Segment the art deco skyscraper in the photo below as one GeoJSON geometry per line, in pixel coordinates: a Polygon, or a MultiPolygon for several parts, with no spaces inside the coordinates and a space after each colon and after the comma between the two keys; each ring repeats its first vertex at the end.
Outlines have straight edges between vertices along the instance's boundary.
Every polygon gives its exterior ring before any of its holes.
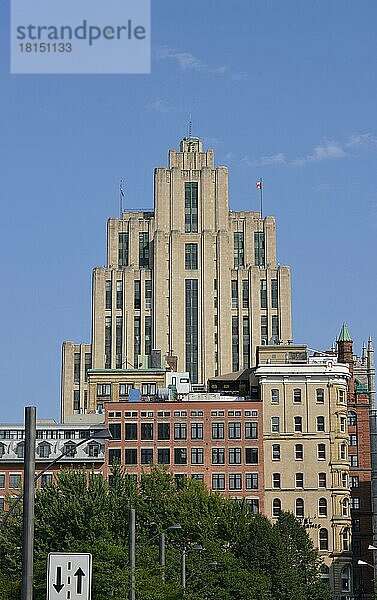
{"type": "Polygon", "coordinates": [[[179,151],[170,150],[168,168],[156,168],[154,178],[154,211],[124,211],[121,218],[109,218],[107,236],[107,267],[96,267],[93,272],[92,321],[92,345],[64,342],[62,378],[62,416],[86,410],[87,385],[86,374],[88,368],[105,369],[123,369],[146,364],[143,356],[151,354],[152,349],[178,356],[178,371],[189,371],[192,383],[205,384],[209,377],[239,370],[254,364],[257,344],[287,342],[291,339],[291,309],[290,268],[277,265],[275,219],[253,211],[230,211],[228,203],[228,168],[221,166],[215,167],[213,150],[203,151],[202,141],[194,136],[181,140],[179,151]]]}

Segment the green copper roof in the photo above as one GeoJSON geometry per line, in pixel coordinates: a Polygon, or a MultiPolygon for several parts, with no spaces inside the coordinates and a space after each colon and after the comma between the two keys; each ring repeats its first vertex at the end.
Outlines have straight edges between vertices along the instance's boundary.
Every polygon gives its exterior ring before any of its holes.
{"type": "Polygon", "coordinates": [[[341,331],[339,336],[338,341],[352,341],[352,339],[351,337],[347,326],[346,323],[343,323],[341,331]]]}

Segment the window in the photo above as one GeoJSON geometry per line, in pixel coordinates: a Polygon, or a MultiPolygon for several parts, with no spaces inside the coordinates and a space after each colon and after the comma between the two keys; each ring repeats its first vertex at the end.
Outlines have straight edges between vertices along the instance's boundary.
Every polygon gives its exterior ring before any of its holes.
{"type": "Polygon", "coordinates": [[[281,486],[281,477],[280,473],[273,473],[272,480],[272,484],[273,488],[280,488],[281,486]]]}
{"type": "Polygon", "coordinates": [[[346,444],[341,444],[340,449],[340,457],[342,460],[346,460],[347,458],[347,448],[346,444]]]}
{"type": "Polygon", "coordinates": [[[267,281],[265,280],[260,280],[260,305],[261,309],[263,309],[267,308],[267,281]]]}
{"type": "Polygon", "coordinates": [[[258,514],[259,512],[259,500],[256,498],[246,498],[246,502],[249,506],[252,514],[258,514]]]}
{"type": "Polygon", "coordinates": [[[342,473],[341,476],[341,484],[344,488],[348,487],[347,482],[348,478],[347,473],[342,473]]]}
{"type": "Polygon", "coordinates": [[[109,463],[110,465],[115,464],[120,464],[121,462],[121,450],[119,449],[109,449],[109,463]]]}
{"type": "Polygon", "coordinates": [[[118,234],[118,266],[121,268],[127,266],[128,266],[128,233],[123,233],[123,232],[118,234]]]}
{"type": "Polygon", "coordinates": [[[4,489],[5,487],[5,474],[0,474],[0,489],[4,489]]]}
{"type": "Polygon", "coordinates": [[[88,370],[91,369],[91,353],[85,353],[85,357],[84,372],[84,377],[85,383],[87,380],[88,370]]]}
{"type": "Polygon", "coordinates": [[[357,446],[357,435],[355,434],[351,434],[349,437],[349,445],[352,446],[357,446]]]}
{"type": "Polygon", "coordinates": [[[277,309],[278,307],[278,284],[277,279],[271,279],[271,307],[277,309]]]}
{"type": "Polygon", "coordinates": [[[185,233],[198,232],[198,182],[186,182],[185,185],[185,233]]]}
{"type": "Polygon", "coordinates": [[[348,415],[348,425],[351,426],[356,426],[357,424],[357,416],[355,412],[349,412],[348,415]]]}
{"type": "Polygon", "coordinates": [[[319,531],[319,549],[322,550],[328,550],[328,530],[324,528],[321,528],[319,531]]]}
{"type": "MultiPolygon", "coordinates": [[[[349,529],[347,528],[345,528],[342,533],[342,537],[343,549],[345,551],[349,551],[350,549],[350,540],[349,529]]],[[[343,584],[343,579],[342,582],[343,584]]]]}
{"type": "Polygon", "coordinates": [[[175,448],[174,451],[174,463],[177,464],[187,464],[187,449],[185,448],[175,448]]]}
{"type": "Polygon", "coordinates": [[[241,448],[229,448],[229,464],[241,464],[241,448]]]}
{"type": "Polygon", "coordinates": [[[258,437],[258,423],[256,422],[245,422],[245,439],[257,439],[258,437]]]}
{"type": "Polygon", "coordinates": [[[145,343],[145,355],[150,355],[152,350],[152,320],[151,316],[145,316],[145,327],[144,331],[145,343]]]}
{"type": "Polygon", "coordinates": [[[147,448],[149,449],[141,449],[141,464],[152,464],[153,462],[153,449],[151,448],[147,448]]]}
{"type": "Polygon", "coordinates": [[[123,284],[122,280],[117,280],[116,283],[116,308],[118,309],[122,309],[123,307],[123,284]]]}
{"type": "Polygon", "coordinates": [[[153,423],[141,423],[141,440],[153,440],[153,423]]]}
{"type": "Polygon", "coordinates": [[[228,429],[228,435],[229,439],[241,439],[241,423],[239,422],[229,422],[228,429]]]}
{"type": "Polygon", "coordinates": [[[349,514],[349,503],[347,498],[344,498],[341,503],[342,512],[342,516],[347,517],[349,514]]]}
{"type": "Polygon", "coordinates": [[[191,423],[191,439],[203,439],[203,423],[191,423]]]}
{"type": "Polygon", "coordinates": [[[303,444],[296,444],[295,447],[295,460],[303,460],[303,444]]]}
{"type": "Polygon", "coordinates": [[[170,423],[158,423],[158,440],[170,440],[170,423]]]}
{"type": "Polygon", "coordinates": [[[125,423],[125,439],[128,440],[137,440],[137,430],[138,426],[137,423],[127,423],[129,422],[125,423]]]}
{"type": "Polygon", "coordinates": [[[318,502],[318,512],[319,516],[323,517],[327,517],[327,499],[325,498],[320,498],[318,502]]]}
{"type": "Polygon", "coordinates": [[[324,432],[325,430],[325,418],[322,416],[318,416],[316,420],[317,427],[317,431],[320,432],[324,432]]]}
{"type": "Polygon", "coordinates": [[[295,476],[295,487],[298,488],[303,488],[304,486],[304,478],[303,473],[296,473],[295,476]]]}
{"type": "Polygon", "coordinates": [[[361,555],[361,540],[353,540],[352,543],[352,552],[354,557],[360,557],[361,555]]]}
{"type": "Polygon", "coordinates": [[[10,474],[9,477],[9,488],[12,489],[17,489],[21,488],[21,475],[19,474],[10,474]]]}
{"type": "Polygon", "coordinates": [[[295,516],[299,518],[305,517],[304,516],[304,500],[301,498],[297,498],[295,502],[295,516]]]}
{"type": "Polygon", "coordinates": [[[258,464],[258,448],[245,448],[245,463],[248,464],[258,464]]]}
{"type": "Polygon", "coordinates": [[[279,389],[271,389],[271,403],[278,404],[279,402],[279,389]]]}
{"type": "Polygon", "coordinates": [[[136,310],[140,310],[141,308],[141,281],[139,280],[135,280],[134,283],[134,309],[136,310]]]}
{"type": "Polygon", "coordinates": [[[297,416],[295,417],[294,418],[294,431],[297,432],[302,432],[302,418],[301,416],[297,416]]]}
{"type": "Polygon", "coordinates": [[[353,488],[358,488],[359,486],[359,477],[357,476],[350,476],[350,487],[353,488]]]}
{"type": "MultiPolygon", "coordinates": [[[[72,442],[68,442],[64,444],[63,451],[66,457],[74,458],[76,454],[77,450],[76,449],[76,444],[72,442]]],[[[110,464],[112,464],[111,461],[110,464]]],[[[111,452],[110,450],[109,453],[111,452]]]]}
{"type": "Polygon", "coordinates": [[[302,397],[301,399],[302,394],[301,393],[301,389],[296,388],[296,389],[293,390],[293,402],[296,403],[301,403],[302,397]]]}
{"type": "Polygon", "coordinates": [[[41,443],[40,445],[39,443],[38,449],[40,458],[49,458],[49,457],[51,453],[51,445],[48,443],[41,443]]]}
{"type": "Polygon", "coordinates": [[[272,329],[271,333],[272,335],[272,343],[278,344],[279,340],[279,317],[276,315],[272,315],[271,321],[272,329]]]}
{"type": "Polygon", "coordinates": [[[225,462],[225,449],[223,448],[212,448],[212,464],[224,464],[225,462]]]}
{"type": "Polygon", "coordinates": [[[47,487],[52,484],[53,479],[53,475],[50,473],[46,473],[41,476],[41,487],[43,488],[47,487]]]}
{"type": "Polygon", "coordinates": [[[96,458],[100,456],[99,455],[100,448],[99,444],[95,442],[90,442],[87,447],[88,451],[88,456],[92,458],[96,458]]]}
{"type": "Polygon", "coordinates": [[[125,464],[128,465],[136,465],[137,463],[137,449],[131,449],[127,448],[125,451],[125,464]]]}
{"type": "Polygon", "coordinates": [[[190,378],[193,384],[198,382],[198,280],[194,279],[185,279],[185,337],[186,365],[186,369],[190,374],[190,378]]]}
{"type": "Polygon", "coordinates": [[[158,464],[170,464],[170,449],[168,448],[159,448],[158,451],[158,464]]]}
{"type": "MultiPolygon", "coordinates": [[[[341,574],[341,585],[342,591],[350,591],[350,568],[347,566],[342,569],[341,574]]],[[[345,551],[344,542],[344,537],[343,540],[343,548],[345,551]]],[[[349,549],[349,548],[350,547],[346,548],[349,549]]],[[[348,545],[349,547],[349,542],[348,545]]]]}
{"type": "Polygon", "coordinates": [[[257,490],[258,488],[258,473],[246,473],[245,476],[245,486],[247,490],[252,489],[257,490]]]}
{"type": "Polygon", "coordinates": [[[100,397],[107,397],[111,396],[111,384],[97,384],[97,396],[100,397]]]}
{"type": "Polygon", "coordinates": [[[25,446],[24,442],[21,442],[17,444],[15,453],[16,451],[17,458],[19,458],[23,459],[24,457],[24,446],[25,446]]]}
{"type": "Polygon", "coordinates": [[[361,522],[359,518],[355,518],[357,519],[352,519],[352,531],[355,532],[360,532],[361,530],[361,522]]]}
{"type": "Polygon", "coordinates": [[[261,343],[263,344],[267,344],[268,338],[268,323],[267,316],[261,316],[261,343]]]}
{"type": "Polygon", "coordinates": [[[188,243],[190,244],[185,244],[185,269],[188,270],[196,270],[198,267],[198,245],[193,243],[188,243]]]}
{"type": "Polygon", "coordinates": [[[191,448],[191,464],[203,464],[204,460],[204,449],[202,448],[191,448]]]}
{"type": "Polygon", "coordinates": [[[112,334],[112,323],[111,316],[107,316],[106,318],[105,316],[105,368],[110,370],[111,366],[111,356],[112,334]]]}
{"type": "Polygon", "coordinates": [[[174,426],[174,439],[177,440],[181,439],[186,440],[187,438],[187,424],[185,423],[175,423],[174,426]]]}
{"type": "Polygon", "coordinates": [[[243,232],[234,232],[234,268],[236,269],[244,266],[244,236],[243,232]]]}
{"type": "Polygon", "coordinates": [[[112,284],[111,280],[107,280],[105,283],[105,308],[107,309],[111,309],[112,305],[112,284]]]}
{"type": "Polygon", "coordinates": [[[326,488],[326,483],[327,476],[326,478],[326,473],[320,472],[322,473],[318,473],[318,487],[325,488],[326,488]]]}
{"type": "Polygon", "coordinates": [[[212,489],[215,490],[224,490],[225,488],[225,475],[223,474],[213,474],[212,477],[212,489]]]}
{"type": "Polygon", "coordinates": [[[243,329],[243,367],[247,369],[250,365],[249,355],[250,347],[250,335],[249,320],[248,316],[244,316],[242,317],[243,329]]]}
{"type": "Polygon", "coordinates": [[[157,391],[157,384],[154,382],[151,382],[147,383],[142,383],[141,388],[141,395],[144,396],[152,396],[156,395],[157,391]]]}
{"type": "Polygon", "coordinates": [[[324,389],[322,388],[317,388],[316,391],[316,402],[319,403],[323,404],[324,402],[324,389]]]}
{"type": "Polygon", "coordinates": [[[265,240],[263,231],[254,232],[254,259],[255,265],[264,268],[265,266],[265,240]]]}
{"type": "Polygon", "coordinates": [[[273,444],[272,447],[272,459],[275,460],[280,460],[281,454],[280,448],[280,444],[273,444]]]}
{"type": "Polygon", "coordinates": [[[232,316],[232,366],[233,372],[239,371],[239,331],[238,316],[232,316]]]}
{"type": "Polygon", "coordinates": [[[148,232],[139,232],[139,268],[149,268],[149,237],[148,232]]]}
{"type": "Polygon", "coordinates": [[[116,350],[115,348],[116,356],[116,368],[121,369],[123,364],[122,357],[123,334],[123,320],[122,316],[116,316],[116,350]]]}
{"type": "Polygon", "coordinates": [[[279,498],[275,498],[274,500],[273,498],[272,509],[272,513],[274,517],[278,517],[280,515],[281,511],[281,501],[279,498]]]}
{"type": "Polygon", "coordinates": [[[229,489],[232,490],[241,490],[242,488],[242,475],[240,474],[230,474],[229,477],[229,489]]]}
{"type": "Polygon", "coordinates": [[[79,383],[80,379],[80,368],[81,364],[80,357],[80,353],[74,353],[74,383],[79,383]]]}
{"type": "Polygon", "coordinates": [[[280,428],[279,423],[279,417],[271,417],[271,432],[276,433],[278,433],[280,428]]]}
{"type": "Polygon", "coordinates": [[[325,444],[318,444],[317,449],[317,458],[320,460],[325,460],[326,458],[326,449],[325,444]]]}
{"type": "Polygon", "coordinates": [[[338,394],[339,402],[340,403],[344,404],[345,402],[345,391],[343,390],[338,390],[338,394]]]}
{"type": "Polygon", "coordinates": [[[113,440],[121,440],[121,423],[110,423],[108,426],[110,432],[113,440]]]}
{"type": "Polygon", "coordinates": [[[357,467],[358,465],[358,456],[356,453],[355,455],[351,455],[349,456],[350,466],[353,467],[357,467]]]}
{"type": "Polygon", "coordinates": [[[77,389],[73,391],[73,411],[76,413],[80,411],[80,391],[81,390],[77,389]]]}
{"type": "Polygon", "coordinates": [[[119,396],[128,396],[131,389],[134,389],[134,383],[123,383],[119,384],[119,396]]]}
{"type": "Polygon", "coordinates": [[[224,439],[224,424],[223,422],[220,422],[216,423],[212,423],[212,439],[224,439]]]}
{"type": "Polygon", "coordinates": [[[351,497],[350,500],[350,508],[354,510],[360,510],[360,498],[358,497],[351,497]]]}
{"type": "Polygon", "coordinates": [[[249,308],[249,281],[247,280],[243,280],[242,283],[242,307],[245,308],[249,308]]]}

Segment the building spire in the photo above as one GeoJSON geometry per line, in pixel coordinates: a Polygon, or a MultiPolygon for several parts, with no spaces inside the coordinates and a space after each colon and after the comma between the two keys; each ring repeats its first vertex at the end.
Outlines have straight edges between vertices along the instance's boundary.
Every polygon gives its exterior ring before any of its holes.
{"type": "Polygon", "coordinates": [[[343,342],[348,342],[352,341],[351,335],[350,334],[346,323],[344,322],[342,326],[341,331],[339,335],[338,341],[343,342]]]}

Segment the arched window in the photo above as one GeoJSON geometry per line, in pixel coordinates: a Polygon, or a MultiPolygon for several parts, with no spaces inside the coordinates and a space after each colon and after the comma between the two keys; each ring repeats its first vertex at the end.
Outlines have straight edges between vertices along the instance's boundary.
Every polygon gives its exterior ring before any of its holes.
{"type": "Polygon", "coordinates": [[[23,441],[19,443],[18,443],[16,447],[16,451],[15,451],[18,458],[24,458],[24,447],[25,445],[23,441]]]}
{"type": "Polygon", "coordinates": [[[349,551],[350,549],[350,540],[349,529],[347,528],[345,528],[342,533],[342,542],[343,550],[345,551],[349,551]]]}
{"type": "Polygon", "coordinates": [[[357,424],[357,416],[355,412],[350,411],[349,413],[348,411],[348,426],[356,426],[357,424]]]}
{"type": "Polygon", "coordinates": [[[322,550],[328,550],[328,530],[325,528],[321,528],[319,531],[319,549],[322,550]]]}
{"type": "Polygon", "coordinates": [[[341,503],[342,507],[342,516],[343,516],[347,517],[349,513],[349,502],[347,498],[344,498],[341,503]]]}
{"type": "Polygon", "coordinates": [[[319,516],[324,517],[328,516],[327,515],[327,499],[325,498],[320,498],[318,502],[318,512],[319,516]]]}
{"type": "Polygon", "coordinates": [[[273,499],[272,512],[274,517],[278,517],[280,515],[281,509],[281,501],[279,498],[275,498],[273,499]]]}
{"type": "Polygon", "coordinates": [[[324,564],[322,564],[320,570],[321,575],[321,579],[324,581],[329,581],[329,577],[330,575],[328,566],[324,564]]]}
{"type": "Polygon", "coordinates": [[[350,568],[351,567],[347,566],[342,569],[341,574],[341,585],[342,591],[350,591],[351,587],[350,582],[350,568]]]}
{"type": "Polygon", "coordinates": [[[3,443],[0,443],[0,458],[4,456],[3,455],[5,454],[5,447],[3,443]]]}
{"type": "Polygon", "coordinates": [[[38,450],[40,458],[49,458],[49,457],[51,453],[51,446],[50,444],[46,442],[42,442],[38,447],[38,450]]]}
{"type": "Polygon", "coordinates": [[[64,444],[64,448],[63,451],[67,457],[71,457],[73,458],[76,454],[76,444],[72,442],[68,442],[64,444]]]}
{"type": "Polygon", "coordinates": [[[304,500],[301,498],[297,498],[295,504],[295,513],[296,517],[304,517],[304,500]]]}

